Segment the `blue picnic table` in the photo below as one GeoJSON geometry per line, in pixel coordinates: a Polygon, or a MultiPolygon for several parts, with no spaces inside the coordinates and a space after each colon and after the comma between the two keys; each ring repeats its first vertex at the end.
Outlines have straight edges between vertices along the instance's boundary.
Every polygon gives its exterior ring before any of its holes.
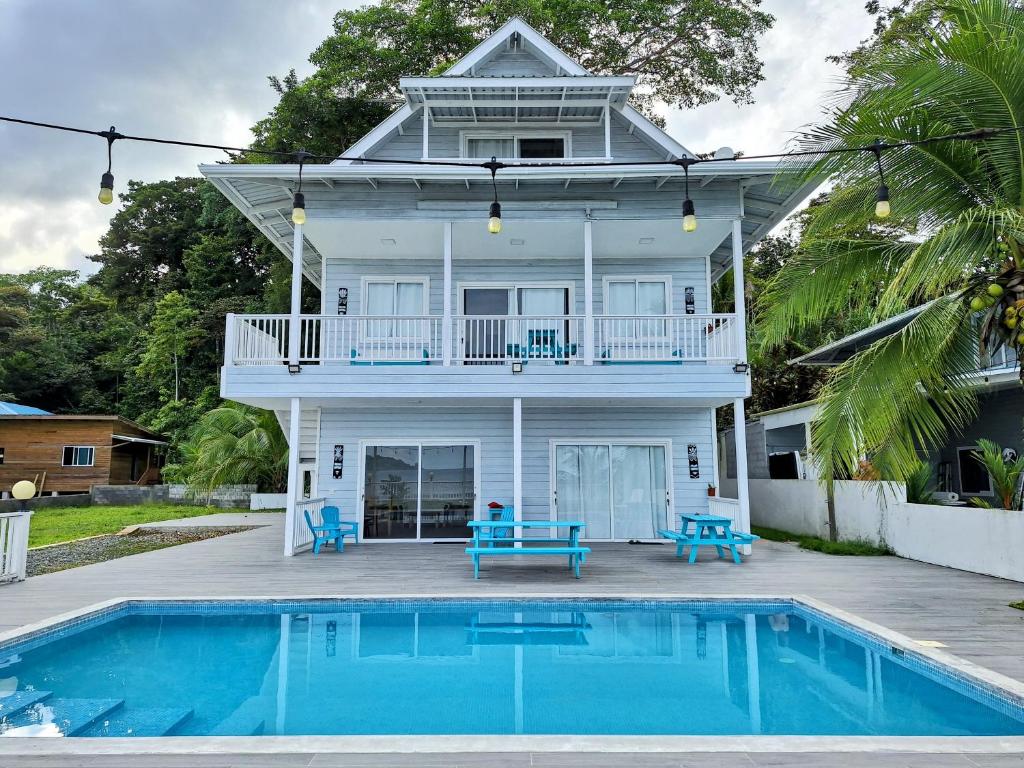
{"type": "Polygon", "coordinates": [[[731,530],[732,521],[729,517],[697,513],[677,513],[680,520],[680,531],[659,530],[659,535],[676,542],[676,557],[682,557],[685,546],[690,546],[688,563],[696,562],[700,546],[714,546],[720,559],[724,556],[724,548],[728,548],[736,565],[742,562],[737,546],[752,543],[760,538],[755,535],[731,530]]]}
{"type": "Polygon", "coordinates": [[[579,544],[579,537],[586,524],[581,521],[532,521],[476,520],[466,524],[474,531],[471,545],[464,550],[472,557],[474,568],[474,578],[478,579],[481,556],[534,555],[568,556],[569,565],[578,579],[580,575],[580,565],[584,563],[590,549],[579,544]],[[531,537],[514,537],[515,528],[526,529],[553,529],[565,536],[531,537]]]}

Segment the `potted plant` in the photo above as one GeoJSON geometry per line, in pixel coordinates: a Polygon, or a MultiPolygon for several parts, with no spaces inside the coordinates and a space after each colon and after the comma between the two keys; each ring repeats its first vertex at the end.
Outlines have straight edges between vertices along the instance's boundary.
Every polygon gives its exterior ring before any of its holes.
{"type": "Polygon", "coordinates": [[[709,483],[707,487],[707,495],[710,497],[716,497],[716,491],[717,490],[715,484],[709,483]]]}

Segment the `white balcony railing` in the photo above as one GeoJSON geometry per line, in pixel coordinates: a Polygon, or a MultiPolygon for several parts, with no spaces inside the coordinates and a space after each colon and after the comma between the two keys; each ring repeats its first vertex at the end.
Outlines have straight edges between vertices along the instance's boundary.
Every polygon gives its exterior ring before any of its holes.
{"type": "MultiPolygon", "coordinates": [[[[532,316],[451,316],[446,330],[444,316],[302,316],[298,337],[298,363],[305,364],[392,365],[505,365],[515,362],[555,365],[580,365],[591,359],[595,365],[705,362],[723,364],[738,360],[735,316],[719,314],[673,316],[599,316],[592,318],[593,350],[587,355],[587,317],[566,315],[532,316]]],[[[288,315],[236,315],[229,317],[227,363],[242,366],[282,364],[288,362],[290,320],[288,315]]]]}
{"type": "Polygon", "coordinates": [[[27,554],[30,519],[33,512],[27,511],[4,513],[0,512],[0,583],[11,581],[20,581],[26,579],[27,554]]]}

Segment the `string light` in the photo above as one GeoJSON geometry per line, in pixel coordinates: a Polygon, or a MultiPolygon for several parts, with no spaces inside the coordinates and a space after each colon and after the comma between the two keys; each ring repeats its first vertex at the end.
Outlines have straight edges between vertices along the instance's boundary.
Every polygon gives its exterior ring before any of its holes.
{"type": "MultiPolygon", "coordinates": [[[[919,146],[948,141],[981,141],[1003,134],[1024,132],[1024,125],[991,128],[987,127],[919,139],[887,143],[878,140],[871,145],[731,157],[685,158],[657,161],[565,161],[498,163],[495,158],[483,163],[454,161],[371,158],[374,164],[389,164],[482,168],[490,170],[495,195],[490,210],[488,230],[496,234],[501,231],[500,204],[497,199],[495,172],[503,168],[566,168],[676,165],[684,169],[685,197],[683,205],[683,227],[686,232],[696,231],[697,223],[694,206],[688,192],[688,169],[692,164],[814,157],[853,152],[872,152],[875,156],[880,182],[876,198],[875,215],[880,218],[891,216],[891,208],[881,160],[882,150],[919,146]]],[[[303,151],[266,150],[152,137],[134,136],[117,133],[113,126],[107,131],[98,131],[64,125],[40,122],[0,115],[0,121],[22,125],[103,137],[108,143],[108,170],[101,176],[100,203],[109,204],[113,201],[112,145],[115,140],[124,140],[217,150],[241,155],[252,154],[299,160],[299,187],[293,198],[293,221],[305,220],[304,197],[301,192],[302,164],[310,159],[328,163],[337,161],[366,162],[369,158],[338,155],[314,155],[303,151]]]]}
{"type": "Polygon", "coordinates": [[[116,132],[115,126],[111,126],[108,131],[100,132],[100,135],[105,137],[107,141],[108,157],[108,167],[101,177],[100,189],[98,195],[98,200],[101,204],[108,205],[112,203],[114,198],[113,190],[114,180],[112,172],[112,150],[113,142],[122,136],[116,132]]]}
{"type": "Polygon", "coordinates": [[[887,146],[879,139],[875,143],[870,150],[875,156],[880,182],[876,197],[875,214],[877,218],[884,219],[888,218],[891,214],[891,208],[889,200],[889,190],[885,182],[883,166],[881,160],[881,153],[887,146]]]}
{"type": "Polygon", "coordinates": [[[498,169],[506,167],[504,163],[499,163],[493,155],[491,160],[482,164],[484,168],[490,169],[494,198],[489,208],[488,231],[491,234],[499,234],[502,228],[501,213],[501,206],[498,200],[496,184],[496,173],[498,169]]]}
{"type": "Polygon", "coordinates": [[[313,155],[302,149],[293,154],[297,160],[299,167],[298,182],[297,189],[293,197],[292,220],[293,224],[298,225],[303,225],[306,221],[304,195],[301,190],[302,188],[302,174],[305,161],[313,155]]]}

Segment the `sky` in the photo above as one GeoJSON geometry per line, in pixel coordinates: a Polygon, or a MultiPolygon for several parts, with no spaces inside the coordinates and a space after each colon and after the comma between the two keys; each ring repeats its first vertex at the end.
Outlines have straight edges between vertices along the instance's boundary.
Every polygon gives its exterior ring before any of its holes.
{"type": "MultiPolygon", "coordinates": [[[[0,115],[100,129],[114,125],[120,132],[239,146],[251,141],[250,127],[273,107],[277,99],[266,78],[295,68],[301,76],[311,73],[308,55],[331,31],[334,12],[364,4],[354,0],[0,0],[0,70],[8,75],[0,81],[0,115]]],[[[761,41],[765,80],[755,89],[753,105],[738,106],[727,100],[693,110],[666,112],[668,132],[692,151],[701,152],[727,146],[752,154],[782,150],[795,131],[817,120],[825,94],[834,89],[840,71],[824,57],[847,50],[870,35],[873,22],[864,11],[864,0],[764,0],[763,8],[777,17],[774,27],[761,41]]],[[[0,124],[0,272],[22,272],[42,265],[93,272],[96,266],[88,260],[117,208],[96,202],[100,175],[106,169],[105,146],[100,138],[0,124]]],[[[121,142],[114,145],[115,192],[129,179],[148,181],[197,174],[196,165],[225,157],[210,151],[121,142]]]]}

